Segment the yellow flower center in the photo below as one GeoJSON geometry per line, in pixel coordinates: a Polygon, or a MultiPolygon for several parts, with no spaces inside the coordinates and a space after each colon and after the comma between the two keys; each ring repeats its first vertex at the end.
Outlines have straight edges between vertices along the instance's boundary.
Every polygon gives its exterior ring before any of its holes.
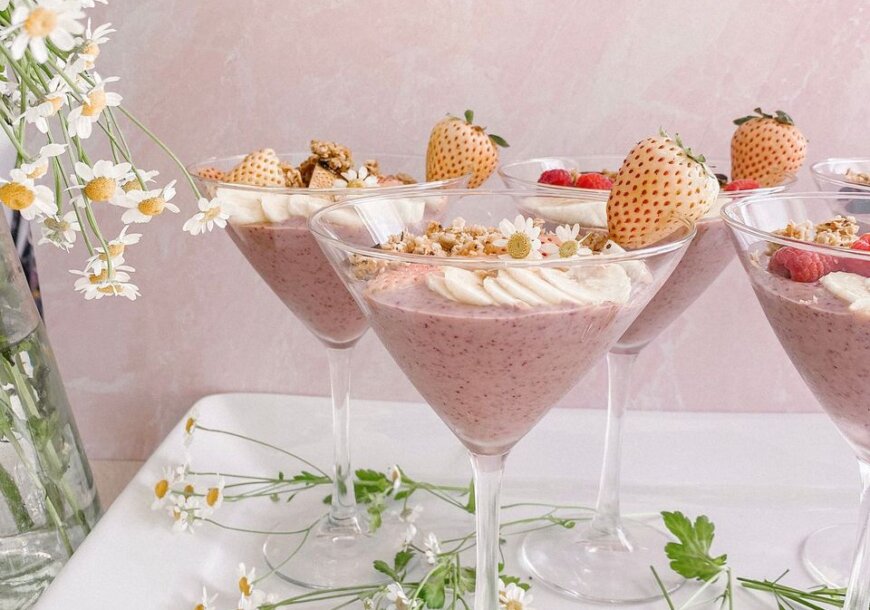
{"type": "Polygon", "coordinates": [[[531,252],[531,241],[525,233],[516,232],[510,237],[507,244],[507,252],[512,258],[519,259],[525,259],[531,252]]]}
{"type": "Polygon", "coordinates": [[[207,505],[213,508],[220,498],[220,490],[217,488],[210,488],[207,493],[206,500],[207,505]]]}
{"type": "Polygon", "coordinates": [[[9,182],[0,187],[0,199],[5,205],[13,210],[19,211],[29,207],[35,201],[35,195],[29,188],[22,184],[15,182],[9,182]]]}
{"type": "Polygon", "coordinates": [[[135,190],[142,190],[143,188],[141,184],[137,178],[133,178],[124,184],[122,188],[124,192],[128,193],[135,190]]]}
{"type": "Polygon", "coordinates": [[[70,223],[66,221],[61,218],[50,217],[46,217],[43,221],[45,227],[52,231],[60,233],[64,232],[70,229],[70,223]]]}
{"type": "Polygon", "coordinates": [[[27,175],[27,177],[34,180],[38,179],[42,177],[47,173],[48,167],[47,163],[36,165],[27,175]]]}
{"type": "Polygon", "coordinates": [[[165,200],[160,196],[159,196],[146,199],[140,202],[137,207],[141,213],[147,216],[155,216],[160,214],[163,212],[165,205],[165,200]]]}
{"type": "Polygon", "coordinates": [[[569,258],[577,254],[578,248],[578,242],[575,240],[568,240],[561,245],[559,249],[559,253],[560,257],[565,258],[569,258]]]}
{"type": "Polygon", "coordinates": [[[107,201],[113,196],[117,187],[117,182],[113,179],[105,177],[97,177],[88,182],[84,188],[84,193],[91,201],[107,201]]]}
{"type": "Polygon", "coordinates": [[[89,117],[99,116],[102,111],[106,106],[106,92],[102,89],[95,89],[88,94],[87,99],[83,104],[82,109],[82,115],[89,117]]]}
{"type": "Polygon", "coordinates": [[[57,24],[58,17],[55,12],[44,7],[38,7],[31,12],[24,23],[23,28],[28,35],[33,38],[43,38],[49,35],[55,28],[57,24]]]}
{"type": "Polygon", "coordinates": [[[187,434],[191,434],[196,423],[196,419],[192,417],[190,417],[186,420],[185,427],[185,431],[187,434]]]}
{"type": "Polygon", "coordinates": [[[354,179],[349,181],[348,180],[347,188],[365,188],[365,183],[363,180],[359,179],[354,179]]]}
{"type": "Polygon", "coordinates": [[[169,483],[166,479],[161,480],[155,485],[154,490],[155,496],[159,499],[163,499],[168,491],[169,489],[169,483]]]}
{"type": "Polygon", "coordinates": [[[239,579],[238,586],[240,591],[245,597],[249,597],[252,593],[252,589],[251,585],[248,580],[247,576],[243,576],[239,579]]]}
{"type": "Polygon", "coordinates": [[[85,55],[88,55],[95,59],[99,56],[100,52],[99,46],[96,42],[92,40],[88,40],[82,47],[80,52],[85,55]]]}
{"type": "Polygon", "coordinates": [[[221,210],[220,206],[216,206],[212,208],[203,213],[203,220],[207,222],[208,221],[212,221],[219,217],[221,210]]]}
{"type": "Polygon", "coordinates": [[[194,607],[194,610],[205,610],[205,608],[204,604],[200,603],[194,607]]]}
{"type": "Polygon", "coordinates": [[[505,605],[505,610],[523,610],[523,604],[516,600],[509,600],[505,605]]]}
{"type": "Polygon", "coordinates": [[[184,487],[183,492],[186,497],[190,496],[194,493],[195,489],[193,485],[192,484],[188,484],[184,487]]]}
{"type": "MultiPolygon", "coordinates": [[[[116,258],[122,254],[125,249],[125,244],[118,242],[110,242],[108,245],[108,256],[112,258],[116,258]]],[[[106,260],[106,255],[107,254],[103,253],[99,256],[102,260],[106,260]]]]}
{"type": "Polygon", "coordinates": [[[109,294],[113,295],[117,294],[118,290],[118,285],[114,283],[109,284],[97,287],[97,291],[105,294],[109,294]]]}
{"type": "Polygon", "coordinates": [[[62,96],[58,95],[46,99],[46,101],[50,103],[53,109],[52,116],[61,108],[63,104],[63,100],[62,96]]]}
{"type": "Polygon", "coordinates": [[[88,276],[88,278],[91,284],[98,284],[103,282],[108,279],[108,269],[103,269],[100,274],[92,274],[88,276]]]}

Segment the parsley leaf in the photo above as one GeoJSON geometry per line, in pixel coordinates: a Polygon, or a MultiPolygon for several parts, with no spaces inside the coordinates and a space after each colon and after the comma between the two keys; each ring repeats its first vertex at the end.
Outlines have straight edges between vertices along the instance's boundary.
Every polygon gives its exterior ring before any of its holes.
{"type": "Polygon", "coordinates": [[[723,554],[714,558],[710,554],[710,548],[714,538],[715,526],[706,515],[699,516],[694,523],[680,511],[670,512],[661,512],[666,527],[680,542],[671,542],[666,545],[665,551],[670,561],[670,567],[678,574],[688,579],[697,579],[708,582],[725,569],[727,561],[727,555],[723,554]]]}

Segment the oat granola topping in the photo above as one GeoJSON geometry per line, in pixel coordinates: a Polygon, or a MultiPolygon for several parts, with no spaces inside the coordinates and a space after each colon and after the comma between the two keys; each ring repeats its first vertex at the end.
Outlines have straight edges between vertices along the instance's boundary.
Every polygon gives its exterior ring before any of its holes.
{"type": "Polygon", "coordinates": [[[324,167],[334,172],[339,173],[347,171],[353,167],[353,161],[350,149],[334,142],[318,140],[312,140],[310,146],[312,153],[324,167]]]}
{"type": "Polygon", "coordinates": [[[845,175],[846,180],[854,183],[870,185],[870,172],[859,172],[854,170],[850,168],[846,170],[845,175]]]}
{"type": "Polygon", "coordinates": [[[816,225],[814,242],[821,244],[843,247],[850,247],[853,242],[858,238],[859,225],[854,217],[845,217],[838,215],[830,221],[816,225]]]}
{"type": "MultiPolygon", "coordinates": [[[[773,231],[775,235],[802,241],[811,241],[811,237],[815,228],[810,221],[806,221],[799,223],[789,222],[785,228],[773,231]]],[[[782,246],[771,242],[768,245],[768,254],[772,254],[782,246]]]]}

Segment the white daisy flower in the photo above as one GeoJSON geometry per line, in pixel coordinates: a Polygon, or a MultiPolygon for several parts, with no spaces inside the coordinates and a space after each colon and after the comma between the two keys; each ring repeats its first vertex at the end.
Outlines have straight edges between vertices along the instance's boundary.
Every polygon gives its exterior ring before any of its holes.
{"type": "Polygon", "coordinates": [[[68,132],[70,136],[85,139],[89,138],[92,132],[93,126],[100,118],[105,108],[119,106],[123,98],[119,93],[105,91],[105,85],[120,80],[116,77],[110,77],[102,80],[98,75],[94,74],[95,84],[83,99],[81,104],[70,111],[68,115],[68,132]]]}
{"type": "Polygon", "coordinates": [[[78,185],[71,187],[71,190],[79,190],[90,200],[96,202],[108,202],[118,206],[124,202],[125,194],[121,185],[129,179],[132,167],[130,163],[121,163],[117,164],[107,160],[99,160],[91,167],[82,162],[75,162],[75,169],[76,175],[71,178],[78,181],[78,185]]]}
{"type": "Polygon", "coordinates": [[[69,251],[73,246],[76,240],[76,232],[80,232],[81,228],[74,210],[62,215],[49,215],[42,218],[41,223],[42,236],[37,245],[47,244],[51,244],[65,251],[69,251]]]}
{"type": "Polygon", "coordinates": [[[532,218],[525,219],[522,215],[517,215],[513,222],[505,219],[500,222],[498,228],[503,237],[493,242],[493,246],[507,248],[507,253],[499,257],[507,259],[536,259],[541,258],[541,242],[539,238],[541,229],[534,225],[532,218]]]}
{"type": "Polygon", "coordinates": [[[198,207],[200,211],[186,221],[183,226],[183,230],[195,236],[201,233],[211,232],[215,226],[221,228],[225,228],[230,215],[223,206],[223,202],[218,198],[210,200],[204,197],[199,199],[198,203],[198,207]]]}
{"type": "Polygon", "coordinates": [[[244,563],[240,563],[238,567],[238,576],[239,574],[238,587],[243,599],[248,599],[252,597],[255,590],[254,585],[256,578],[256,568],[252,567],[248,571],[244,563]]]}
{"type": "Polygon", "coordinates": [[[86,268],[90,270],[95,274],[99,274],[106,266],[107,260],[111,260],[115,269],[124,264],[125,260],[124,256],[127,246],[138,244],[142,235],[134,233],[128,234],[129,225],[126,225],[121,231],[117,238],[108,242],[108,254],[106,254],[101,246],[94,248],[96,254],[89,259],[86,268]]]}
{"type": "Polygon", "coordinates": [[[367,167],[363,166],[356,170],[351,169],[340,174],[344,180],[336,180],[334,184],[334,188],[353,188],[357,189],[374,187],[378,185],[378,180],[377,176],[371,175],[367,167]]]}
{"type": "Polygon", "coordinates": [[[500,610],[534,610],[529,604],[533,601],[533,597],[515,583],[511,583],[506,585],[500,578],[499,583],[499,604],[500,610]]]}
{"type": "Polygon", "coordinates": [[[24,171],[16,168],[10,171],[10,180],[4,180],[0,190],[0,201],[9,208],[20,212],[21,216],[30,221],[40,215],[55,215],[57,211],[53,193],[49,188],[43,185],[35,185],[33,180],[26,175],[24,171]]]}
{"type": "Polygon", "coordinates": [[[194,608],[194,610],[215,610],[215,602],[218,597],[218,594],[215,594],[209,597],[207,590],[204,585],[202,588],[202,594],[201,601],[194,608]]]}
{"type": "Polygon", "coordinates": [[[395,582],[387,586],[386,591],[387,600],[391,602],[387,609],[388,610],[410,610],[417,605],[412,603],[407,596],[402,585],[395,582]]]}
{"type": "Polygon", "coordinates": [[[74,289],[83,294],[86,300],[100,299],[104,296],[123,296],[133,301],[139,295],[138,288],[130,282],[130,273],[136,270],[132,267],[124,265],[113,266],[114,277],[109,278],[108,269],[102,266],[100,272],[94,272],[92,268],[93,258],[88,260],[88,265],[83,271],[75,270],[69,270],[72,274],[82,276],[74,282],[74,289]]]}
{"type": "Polygon", "coordinates": [[[41,148],[36,159],[30,163],[22,164],[20,168],[30,179],[36,180],[46,175],[48,171],[49,163],[51,158],[61,155],[67,149],[65,144],[48,143],[41,148]]]}
{"type": "Polygon", "coordinates": [[[223,477],[219,477],[217,485],[209,488],[208,489],[205,495],[205,510],[210,514],[219,509],[223,502],[224,498],[223,492],[225,485],[225,481],[223,477]]]}
{"type": "Polygon", "coordinates": [[[177,213],[181,210],[169,201],[175,196],[174,180],[161,189],[145,191],[141,190],[133,190],[126,194],[125,200],[121,205],[128,208],[122,215],[122,220],[125,224],[138,223],[148,223],[152,218],[161,214],[166,210],[177,213]]]}
{"type": "Polygon", "coordinates": [[[402,484],[402,474],[400,468],[395,463],[388,468],[387,473],[387,477],[392,483],[392,489],[393,493],[398,492],[402,484]]]}
{"type": "Polygon", "coordinates": [[[172,531],[177,532],[186,532],[193,533],[194,528],[200,524],[201,502],[199,498],[195,496],[173,495],[169,512],[173,519],[172,531]]]}
{"type": "Polygon", "coordinates": [[[194,433],[198,424],[199,414],[198,409],[193,409],[190,413],[185,422],[183,433],[184,435],[183,443],[185,447],[189,447],[192,442],[194,433]]]}
{"type": "Polygon", "coordinates": [[[136,170],[129,179],[129,180],[122,184],[122,188],[126,194],[135,190],[143,190],[148,183],[153,182],[155,177],[159,175],[158,170],[150,171],[136,170]]]}
{"type": "Polygon", "coordinates": [[[430,532],[426,537],[424,541],[425,554],[427,561],[430,565],[436,564],[438,560],[438,555],[442,552],[436,533],[430,532]]]}
{"type": "Polygon", "coordinates": [[[81,34],[84,28],[77,20],[85,17],[78,3],[65,0],[37,0],[31,5],[17,6],[10,17],[11,25],[0,33],[4,38],[14,34],[14,39],[9,47],[13,59],[21,59],[28,48],[38,63],[45,63],[48,58],[46,39],[62,51],[71,51],[75,45],[75,35],[81,34]]]}
{"type": "Polygon", "coordinates": [[[590,248],[581,247],[578,240],[580,229],[579,223],[572,225],[564,225],[556,227],[555,232],[558,243],[550,242],[542,246],[541,252],[549,256],[558,256],[561,258],[574,258],[578,255],[585,254],[591,254],[590,248]]]}
{"type": "Polygon", "coordinates": [[[186,476],[187,469],[185,465],[181,465],[176,467],[168,466],[163,468],[163,477],[154,485],[154,495],[155,499],[152,503],[152,510],[162,509],[171,498],[171,490],[172,486],[182,482],[186,476]]]}
{"type": "Polygon", "coordinates": [[[48,119],[53,116],[66,104],[67,100],[68,85],[61,77],[56,76],[49,82],[46,93],[32,104],[28,106],[23,115],[26,123],[35,125],[38,130],[45,135],[49,130],[48,119]]]}
{"type": "Polygon", "coordinates": [[[100,46],[109,40],[108,35],[117,31],[111,27],[111,24],[102,24],[92,31],[91,26],[91,22],[89,19],[85,31],[84,38],[77,39],[78,55],[84,62],[84,69],[89,70],[94,68],[96,60],[100,53],[100,46]]]}

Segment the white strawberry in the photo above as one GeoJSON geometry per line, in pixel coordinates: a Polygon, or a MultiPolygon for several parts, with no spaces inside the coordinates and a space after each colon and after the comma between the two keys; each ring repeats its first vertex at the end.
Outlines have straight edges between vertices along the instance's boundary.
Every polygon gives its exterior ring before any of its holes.
{"type": "Polygon", "coordinates": [[[660,136],[648,138],[640,142],[630,151],[616,177],[607,204],[608,227],[611,240],[629,250],[654,244],[684,226],[686,221],[695,222],[708,211],[718,196],[719,186],[717,179],[706,165],[703,155],[696,154],[683,144],[678,135],[672,138],[662,131],[660,136]]]}
{"type": "Polygon", "coordinates": [[[501,137],[486,133],[485,129],[473,123],[474,113],[470,110],[466,110],[464,119],[452,116],[445,117],[435,125],[431,133],[427,150],[427,164],[426,177],[427,181],[437,181],[469,175],[468,188],[476,188],[485,182],[497,167],[499,159],[498,147],[509,147],[508,143],[501,137]]]}

